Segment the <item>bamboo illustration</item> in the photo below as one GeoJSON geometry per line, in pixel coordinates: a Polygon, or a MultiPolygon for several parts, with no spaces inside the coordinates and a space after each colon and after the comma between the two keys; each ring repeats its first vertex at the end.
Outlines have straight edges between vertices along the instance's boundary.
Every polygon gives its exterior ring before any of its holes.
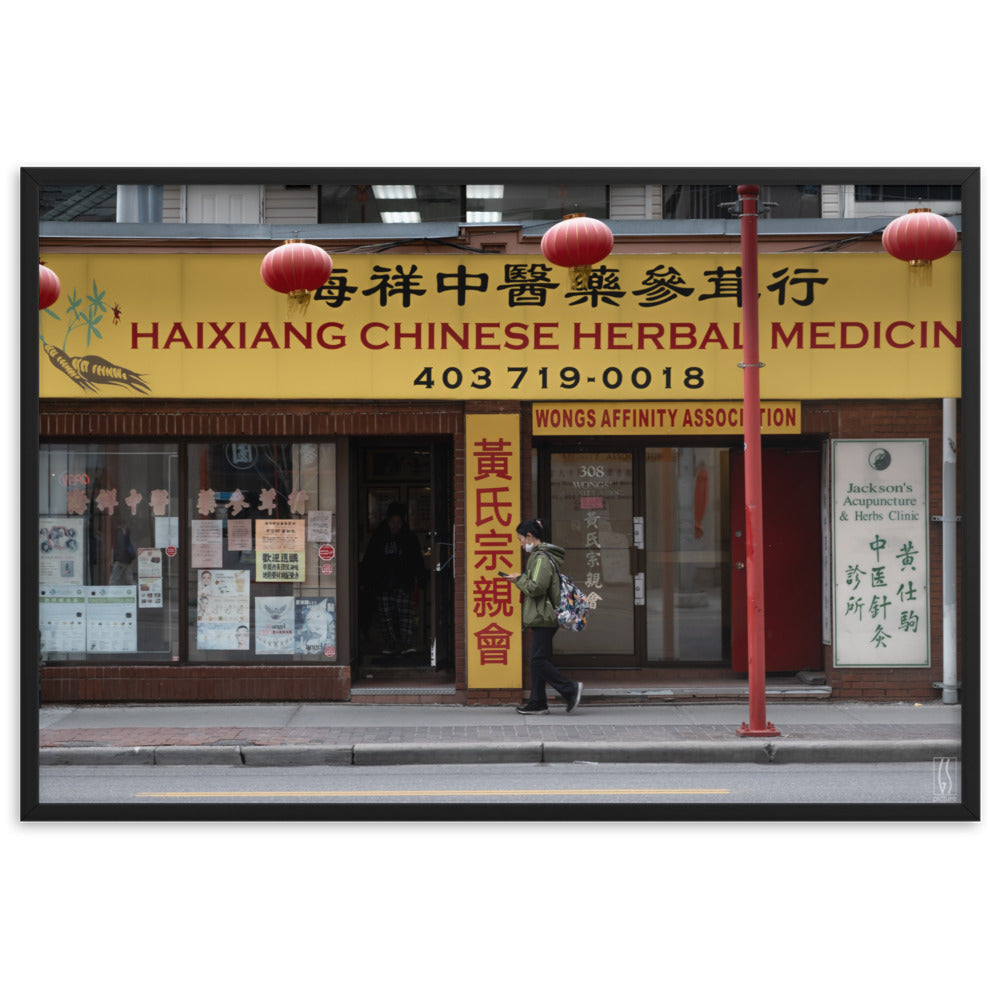
{"type": "MultiPolygon", "coordinates": [[[[66,353],[65,348],[70,335],[76,327],[86,323],[88,347],[92,335],[102,340],[98,325],[107,307],[103,301],[105,292],[99,292],[95,281],[93,294],[86,296],[90,304],[86,314],[80,311],[81,300],[77,297],[75,289],[68,297],[69,303],[67,332],[62,348],[46,342],[44,336],[40,335],[43,348],[51,363],[77,385],[86,391],[97,392],[100,385],[120,385],[144,394],[150,391],[145,375],[116,364],[98,355],[71,356],[66,353]]],[[[116,305],[116,318],[121,310],[116,305]]]]}

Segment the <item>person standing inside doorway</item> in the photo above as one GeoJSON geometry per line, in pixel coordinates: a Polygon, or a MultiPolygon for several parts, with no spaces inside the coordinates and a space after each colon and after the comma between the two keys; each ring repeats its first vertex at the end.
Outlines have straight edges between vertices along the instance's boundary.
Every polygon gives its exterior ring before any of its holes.
{"type": "Polygon", "coordinates": [[[548,715],[546,684],[550,686],[565,700],[567,713],[573,711],[579,704],[583,688],[582,683],[567,680],[551,662],[554,637],[558,627],[555,610],[559,600],[560,585],[559,570],[565,557],[565,549],[550,542],[548,527],[539,519],[525,519],[516,527],[516,534],[521,547],[528,555],[524,572],[517,575],[500,573],[502,577],[511,581],[524,595],[522,603],[522,627],[531,632],[529,664],[531,681],[529,700],[516,708],[520,715],[548,715]]]}
{"type": "Polygon", "coordinates": [[[391,655],[399,650],[404,656],[416,652],[412,644],[413,618],[413,590],[424,582],[425,569],[418,539],[405,523],[406,507],[401,503],[392,503],[387,510],[386,517],[373,534],[362,561],[361,573],[362,587],[373,590],[384,641],[383,655],[391,655]]]}

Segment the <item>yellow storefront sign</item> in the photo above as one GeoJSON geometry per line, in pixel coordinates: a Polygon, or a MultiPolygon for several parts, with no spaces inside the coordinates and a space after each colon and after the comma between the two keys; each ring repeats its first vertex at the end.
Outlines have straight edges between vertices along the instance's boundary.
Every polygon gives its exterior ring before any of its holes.
{"type": "MultiPolygon", "coordinates": [[[[534,404],[532,414],[533,435],[538,436],[623,436],[743,434],[743,402],[731,401],[708,401],[703,402],[669,402],[642,404],[630,402],[618,404],[594,403],[534,404]]],[[[801,434],[801,403],[788,401],[775,402],[762,401],[760,407],[760,431],[765,434],[801,434]]]]}
{"type": "Polygon", "coordinates": [[[520,473],[519,414],[468,414],[466,418],[466,602],[468,685],[470,689],[520,689],[522,681],[522,639],[519,590],[499,573],[520,573],[521,556],[515,530],[520,520],[520,473]]]}
{"type": "MultiPolygon", "coordinates": [[[[323,399],[692,401],[741,398],[743,337],[739,254],[613,254],[591,272],[584,288],[572,288],[567,270],[548,265],[541,256],[461,255],[334,255],[332,276],[302,312],[292,312],[288,299],[264,287],[255,254],[50,254],[45,261],[60,277],[62,293],[56,304],[40,313],[40,393],[42,397],[131,398],[323,399]]],[[[960,397],[960,253],[936,262],[928,288],[910,281],[907,265],[881,253],[762,255],[760,259],[759,328],[762,391],[774,399],[960,397]]]]}

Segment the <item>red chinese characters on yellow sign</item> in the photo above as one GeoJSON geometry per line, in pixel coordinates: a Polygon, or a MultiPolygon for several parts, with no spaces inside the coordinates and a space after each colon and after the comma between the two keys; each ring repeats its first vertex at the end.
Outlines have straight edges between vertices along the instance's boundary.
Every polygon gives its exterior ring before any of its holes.
{"type": "Polygon", "coordinates": [[[518,416],[514,414],[469,414],[466,419],[466,482],[467,510],[466,547],[468,555],[467,590],[467,626],[468,684],[470,689],[499,688],[520,688],[522,681],[520,593],[510,582],[497,574],[517,572],[520,566],[520,557],[515,528],[520,518],[520,460],[518,416]]]}

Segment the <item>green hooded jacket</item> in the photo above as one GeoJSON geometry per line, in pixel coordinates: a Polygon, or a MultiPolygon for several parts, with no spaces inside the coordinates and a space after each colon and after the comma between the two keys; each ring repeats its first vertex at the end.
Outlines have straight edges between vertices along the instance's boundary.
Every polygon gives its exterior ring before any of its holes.
{"type": "Polygon", "coordinates": [[[558,604],[560,591],[559,572],[565,557],[565,549],[552,543],[541,542],[529,555],[525,569],[514,581],[515,585],[524,595],[522,606],[522,628],[547,627],[558,628],[555,609],[558,604]]]}

